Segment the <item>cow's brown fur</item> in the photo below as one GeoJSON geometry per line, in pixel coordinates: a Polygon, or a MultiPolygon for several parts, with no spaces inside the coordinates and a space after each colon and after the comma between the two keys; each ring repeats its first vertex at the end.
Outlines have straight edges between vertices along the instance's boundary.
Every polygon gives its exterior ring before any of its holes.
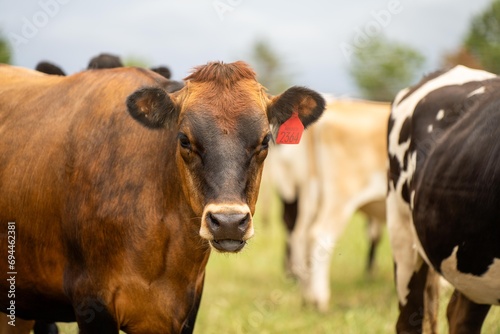
{"type": "MultiPolygon", "coordinates": [[[[0,66],[0,157],[0,221],[4,229],[8,221],[16,221],[16,272],[16,311],[19,318],[49,321],[78,321],[81,333],[117,333],[120,328],[129,333],[191,333],[201,297],[206,264],[212,247],[222,251],[238,251],[253,234],[251,216],[254,212],[263,161],[267,154],[269,123],[293,113],[292,108],[277,108],[256,81],[252,70],[244,63],[225,64],[212,63],[198,69],[186,79],[186,87],[176,93],[168,93],[169,81],[147,70],[127,68],[83,72],[67,77],[50,76],[20,68],[0,66]]],[[[296,106],[299,100],[312,99],[315,108],[303,112],[315,115],[313,121],[321,115],[325,103],[317,93],[303,89],[291,88],[285,105],[296,106]]],[[[4,293],[0,298],[3,309],[10,302],[4,293]]],[[[2,238],[0,247],[6,250],[6,238],[2,238]]],[[[4,260],[0,267],[3,272],[8,271],[4,260]]]]}

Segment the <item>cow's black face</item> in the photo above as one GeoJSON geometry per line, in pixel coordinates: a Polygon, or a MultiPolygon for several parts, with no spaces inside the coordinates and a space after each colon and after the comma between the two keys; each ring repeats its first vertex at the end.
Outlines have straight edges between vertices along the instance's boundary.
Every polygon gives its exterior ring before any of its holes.
{"type": "Polygon", "coordinates": [[[199,190],[205,198],[204,203],[209,203],[218,199],[226,201],[236,200],[245,202],[252,196],[245,191],[253,187],[247,183],[255,177],[267,155],[268,146],[271,137],[267,120],[261,115],[241,115],[237,122],[232,128],[220,123],[211,115],[200,113],[188,113],[180,125],[178,135],[178,149],[184,165],[193,173],[193,179],[201,185],[199,190]]]}
{"type": "Polygon", "coordinates": [[[202,217],[199,235],[208,240],[214,248],[220,251],[238,251],[242,249],[246,241],[254,235],[252,218],[255,208],[264,160],[267,154],[270,137],[269,127],[265,113],[247,112],[230,121],[207,111],[188,110],[181,116],[177,138],[177,164],[182,180],[184,193],[196,215],[202,217]]]}

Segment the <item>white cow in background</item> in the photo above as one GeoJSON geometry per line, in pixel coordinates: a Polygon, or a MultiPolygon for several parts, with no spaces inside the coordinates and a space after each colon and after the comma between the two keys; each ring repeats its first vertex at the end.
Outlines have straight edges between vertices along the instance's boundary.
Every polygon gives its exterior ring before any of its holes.
{"type": "Polygon", "coordinates": [[[272,147],[266,165],[267,172],[280,197],[291,206],[285,206],[285,219],[291,231],[289,235],[290,261],[288,270],[298,278],[305,301],[316,306],[321,311],[325,311],[329,308],[330,294],[330,265],[333,248],[354,213],[359,210],[364,211],[370,219],[371,238],[375,245],[380,237],[382,226],[385,222],[385,201],[387,188],[386,173],[386,135],[390,104],[363,100],[341,99],[327,98],[328,106],[321,119],[304,133],[300,145],[276,145],[272,147]],[[297,212],[286,215],[290,207],[297,212]],[[298,198],[298,205],[294,209],[293,204],[298,198]],[[294,215],[296,213],[296,223],[293,227],[294,215]]]}

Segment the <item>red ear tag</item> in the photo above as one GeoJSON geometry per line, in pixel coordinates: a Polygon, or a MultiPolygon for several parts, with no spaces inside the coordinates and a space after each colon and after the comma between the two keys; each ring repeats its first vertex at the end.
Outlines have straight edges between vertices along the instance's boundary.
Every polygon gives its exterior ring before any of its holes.
{"type": "Polygon", "coordinates": [[[276,143],[281,144],[299,144],[302,134],[304,130],[304,127],[298,116],[298,113],[294,112],[289,119],[282,124],[279,128],[277,136],[276,143]]]}

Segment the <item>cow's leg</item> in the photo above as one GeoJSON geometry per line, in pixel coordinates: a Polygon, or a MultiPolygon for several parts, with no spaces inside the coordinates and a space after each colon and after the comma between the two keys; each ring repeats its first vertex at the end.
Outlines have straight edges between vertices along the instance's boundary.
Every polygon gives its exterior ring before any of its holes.
{"type": "Polygon", "coordinates": [[[308,183],[302,186],[300,190],[299,197],[297,219],[295,227],[290,236],[291,266],[292,272],[295,277],[297,277],[301,285],[307,284],[310,274],[310,269],[308,261],[309,237],[308,237],[310,228],[316,213],[319,200],[318,198],[319,186],[317,179],[311,179],[308,183]]]}
{"type": "Polygon", "coordinates": [[[86,298],[86,299],[76,304],[75,312],[77,316],[77,320],[80,334],[103,334],[107,333],[112,334],[118,334],[119,332],[118,324],[114,318],[100,301],[100,299],[86,298]]]}
{"type": "Polygon", "coordinates": [[[33,329],[34,334],[58,334],[59,332],[57,325],[55,323],[51,323],[37,320],[33,329]]]}
{"type": "Polygon", "coordinates": [[[89,334],[93,333],[97,334],[112,333],[118,334],[119,330],[116,320],[109,311],[107,300],[111,300],[113,297],[111,292],[105,288],[98,290],[93,286],[82,280],[78,279],[70,280],[66,278],[65,282],[67,285],[66,290],[71,299],[77,322],[80,330],[79,334],[89,334]]]}
{"type": "MultiPolygon", "coordinates": [[[[93,333],[98,334],[104,333],[115,334],[119,334],[119,326],[117,321],[113,315],[118,315],[113,310],[114,307],[113,302],[118,296],[116,288],[111,288],[103,279],[103,277],[89,275],[89,272],[83,270],[84,266],[76,261],[69,266],[64,275],[63,288],[71,302],[79,329],[79,334],[89,334],[93,333]]],[[[86,259],[88,263],[92,259],[86,259]]]]}
{"type": "Polygon", "coordinates": [[[310,236],[311,240],[310,242],[311,246],[309,259],[310,265],[310,279],[307,281],[303,292],[306,302],[315,306],[319,311],[324,312],[328,311],[331,293],[330,288],[330,264],[334,245],[337,239],[332,236],[329,231],[321,227],[318,228],[313,228],[310,236]]]}
{"type": "Polygon", "coordinates": [[[339,206],[335,205],[322,205],[318,213],[318,218],[314,223],[309,234],[311,247],[309,252],[310,272],[310,279],[304,290],[304,296],[306,300],[316,306],[319,311],[325,312],[329,309],[330,295],[330,268],[334,246],[345,229],[353,210],[341,211],[342,203],[339,206]]]}
{"type": "Polygon", "coordinates": [[[201,300],[201,294],[197,299],[196,303],[193,307],[193,308],[189,314],[188,318],[183,326],[181,334],[191,334],[194,332],[194,328],[201,300]]]}
{"type": "Polygon", "coordinates": [[[424,312],[423,332],[429,334],[434,334],[438,333],[437,324],[438,318],[439,300],[440,278],[439,274],[431,267],[429,267],[426,283],[424,295],[424,306],[425,314],[424,312]]]}
{"type": "Polygon", "coordinates": [[[427,280],[428,266],[417,252],[417,246],[412,227],[411,215],[409,207],[401,203],[399,196],[394,190],[390,190],[387,199],[387,224],[389,237],[393,255],[395,274],[395,282],[399,303],[399,308],[400,312],[397,320],[396,327],[397,333],[421,333],[424,313],[424,292],[427,280]]]}
{"type": "Polygon", "coordinates": [[[189,334],[193,333],[198,312],[201,301],[203,290],[205,277],[204,273],[199,279],[197,286],[197,289],[195,298],[195,302],[192,308],[184,325],[183,326],[181,334],[189,334]]]}
{"type": "Polygon", "coordinates": [[[427,265],[417,251],[418,241],[413,229],[409,208],[406,204],[402,205],[395,191],[390,190],[387,199],[387,227],[393,255],[395,272],[395,280],[399,302],[400,313],[397,321],[396,328],[398,333],[421,333],[423,329],[425,333],[437,333],[437,324],[439,289],[439,277],[435,271],[427,265]]]}
{"type": "Polygon", "coordinates": [[[298,213],[298,199],[289,203],[285,199],[281,199],[283,206],[283,220],[285,224],[287,235],[286,235],[285,258],[285,264],[284,262],[285,269],[285,273],[289,276],[296,278],[293,274],[292,268],[291,257],[291,235],[295,227],[296,222],[298,213]]]}
{"type": "Polygon", "coordinates": [[[422,333],[425,312],[424,307],[424,292],[426,285],[427,276],[429,268],[427,264],[421,259],[420,260],[421,265],[418,270],[412,274],[410,280],[407,285],[409,291],[402,303],[400,300],[399,307],[400,313],[397,321],[396,328],[397,333],[416,333],[422,333]]]}
{"type": "Polygon", "coordinates": [[[455,290],[451,298],[447,308],[447,315],[449,326],[449,334],[480,334],[482,325],[490,309],[491,305],[477,304],[473,302],[457,290],[455,290]]]}
{"type": "Polygon", "coordinates": [[[376,250],[380,242],[381,237],[383,229],[383,224],[378,220],[369,216],[367,223],[368,236],[369,244],[369,249],[366,269],[367,275],[371,275],[373,271],[376,250]]]}

